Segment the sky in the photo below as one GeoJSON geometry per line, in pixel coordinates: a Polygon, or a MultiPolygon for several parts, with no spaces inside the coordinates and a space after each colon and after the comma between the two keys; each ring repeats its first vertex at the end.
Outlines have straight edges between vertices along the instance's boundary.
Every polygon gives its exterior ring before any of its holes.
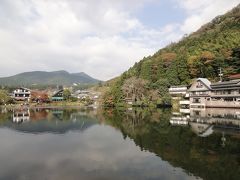
{"type": "Polygon", "coordinates": [[[176,42],[185,35],[195,31],[203,25],[217,16],[225,13],[240,3],[240,0],[0,0],[0,77],[8,76],[23,72],[39,70],[44,71],[50,71],[65,70],[72,73],[80,72],[84,72],[95,78],[102,80],[107,80],[119,75],[128,69],[136,62],[142,59],[144,56],[148,56],[172,42],[176,42]]]}

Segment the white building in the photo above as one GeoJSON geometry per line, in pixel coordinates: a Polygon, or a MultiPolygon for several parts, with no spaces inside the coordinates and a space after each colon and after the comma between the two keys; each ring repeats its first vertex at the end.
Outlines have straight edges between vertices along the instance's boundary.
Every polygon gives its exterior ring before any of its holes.
{"type": "Polygon", "coordinates": [[[13,97],[15,100],[22,101],[29,101],[31,96],[31,90],[26,88],[17,88],[19,89],[15,89],[13,92],[13,97]]]}
{"type": "Polygon", "coordinates": [[[184,85],[180,86],[171,86],[169,89],[169,94],[174,98],[172,99],[177,99],[181,97],[185,97],[188,96],[187,89],[188,91],[188,87],[184,85]]]}
{"type": "Polygon", "coordinates": [[[240,108],[240,80],[224,81],[226,82],[211,83],[208,79],[202,78],[198,78],[191,86],[188,91],[189,91],[190,97],[190,108],[202,108],[213,107],[232,108],[240,108]]]}
{"type": "Polygon", "coordinates": [[[193,108],[205,108],[206,106],[206,102],[208,98],[209,100],[211,93],[211,83],[208,79],[204,78],[198,78],[191,86],[188,91],[190,96],[190,107],[193,108]]]}

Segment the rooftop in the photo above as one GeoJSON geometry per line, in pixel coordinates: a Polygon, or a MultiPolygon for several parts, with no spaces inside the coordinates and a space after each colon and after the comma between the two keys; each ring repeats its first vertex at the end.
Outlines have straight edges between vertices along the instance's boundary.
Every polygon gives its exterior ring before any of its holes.
{"type": "Polygon", "coordinates": [[[234,79],[240,79],[240,74],[233,74],[235,75],[231,75],[230,74],[229,79],[233,80],[234,79]]]}
{"type": "Polygon", "coordinates": [[[240,87],[240,79],[238,80],[226,81],[222,82],[212,83],[211,86],[212,89],[221,88],[236,87],[240,87]]]}
{"type": "Polygon", "coordinates": [[[200,81],[203,82],[210,90],[211,86],[210,87],[211,83],[207,78],[198,78],[197,81],[200,81]]]}
{"type": "Polygon", "coordinates": [[[189,86],[186,85],[180,85],[176,86],[170,86],[170,88],[185,88],[189,86]]]}

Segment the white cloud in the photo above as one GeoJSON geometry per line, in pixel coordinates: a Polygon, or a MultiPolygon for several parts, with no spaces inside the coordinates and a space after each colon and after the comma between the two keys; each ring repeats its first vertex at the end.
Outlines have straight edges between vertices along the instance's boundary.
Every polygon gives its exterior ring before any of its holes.
{"type": "Polygon", "coordinates": [[[238,0],[230,0],[232,1],[226,0],[200,0],[202,1],[196,0],[177,0],[180,6],[185,10],[188,15],[183,24],[181,27],[181,30],[186,33],[189,33],[195,31],[199,28],[204,24],[210,21],[215,17],[219,15],[223,14],[230,10],[234,7],[240,3],[240,1],[238,0]]]}
{"type": "Polygon", "coordinates": [[[0,76],[6,76],[25,71],[38,70],[56,70],[63,69],[73,72],[78,72],[83,71],[97,78],[105,80],[116,76],[126,70],[138,60],[155,52],[155,51],[171,42],[178,40],[182,35],[193,31],[217,15],[221,14],[235,6],[239,0],[221,0],[217,1],[211,0],[205,1],[188,0],[184,1],[178,0],[173,0],[181,8],[186,11],[187,17],[183,22],[170,22],[166,26],[155,28],[149,28],[136,16],[135,12],[140,8],[147,4],[159,0],[80,0],[60,0],[56,1],[52,0],[0,0],[0,76]]]}
{"type": "Polygon", "coordinates": [[[74,72],[84,71],[92,75],[101,79],[107,79],[117,75],[122,72],[134,62],[146,54],[153,53],[147,48],[141,47],[141,44],[133,43],[128,43],[127,39],[121,38],[118,34],[130,31],[141,26],[140,22],[136,19],[130,16],[129,12],[125,11],[120,11],[121,4],[117,1],[102,3],[102,8],[99,8],[99,1],[68,1],[64,0],[58,1],[46,1],[31,0],[27,1],[2,1],[2,6],[1,10],[5,10],[1,20],[0,37],[1,51],[0,55],[1,61],[1,71],[2,75],[6,75],[28,70],[37,70],[41,69],[46,70],[65,69],[74,72]]]}

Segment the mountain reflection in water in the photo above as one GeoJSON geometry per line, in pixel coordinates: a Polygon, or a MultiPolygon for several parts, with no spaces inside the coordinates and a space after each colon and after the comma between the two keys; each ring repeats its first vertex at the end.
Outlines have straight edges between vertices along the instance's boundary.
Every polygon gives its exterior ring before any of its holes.
{"type": "Polygon", "coordinates": [[[60,109],[23,109],[9,111],[3,110],[0,114],[0,160],[1,164],[0,173],[0,179],[123,179],[221,179],[240,179],[240,123],[239,110],[230,109],[226,110],[221,109],[192,110],[187,113],[173,112],[169,109],[152,110],[148,109],[110,109],[106,110],[60,109]]]}

